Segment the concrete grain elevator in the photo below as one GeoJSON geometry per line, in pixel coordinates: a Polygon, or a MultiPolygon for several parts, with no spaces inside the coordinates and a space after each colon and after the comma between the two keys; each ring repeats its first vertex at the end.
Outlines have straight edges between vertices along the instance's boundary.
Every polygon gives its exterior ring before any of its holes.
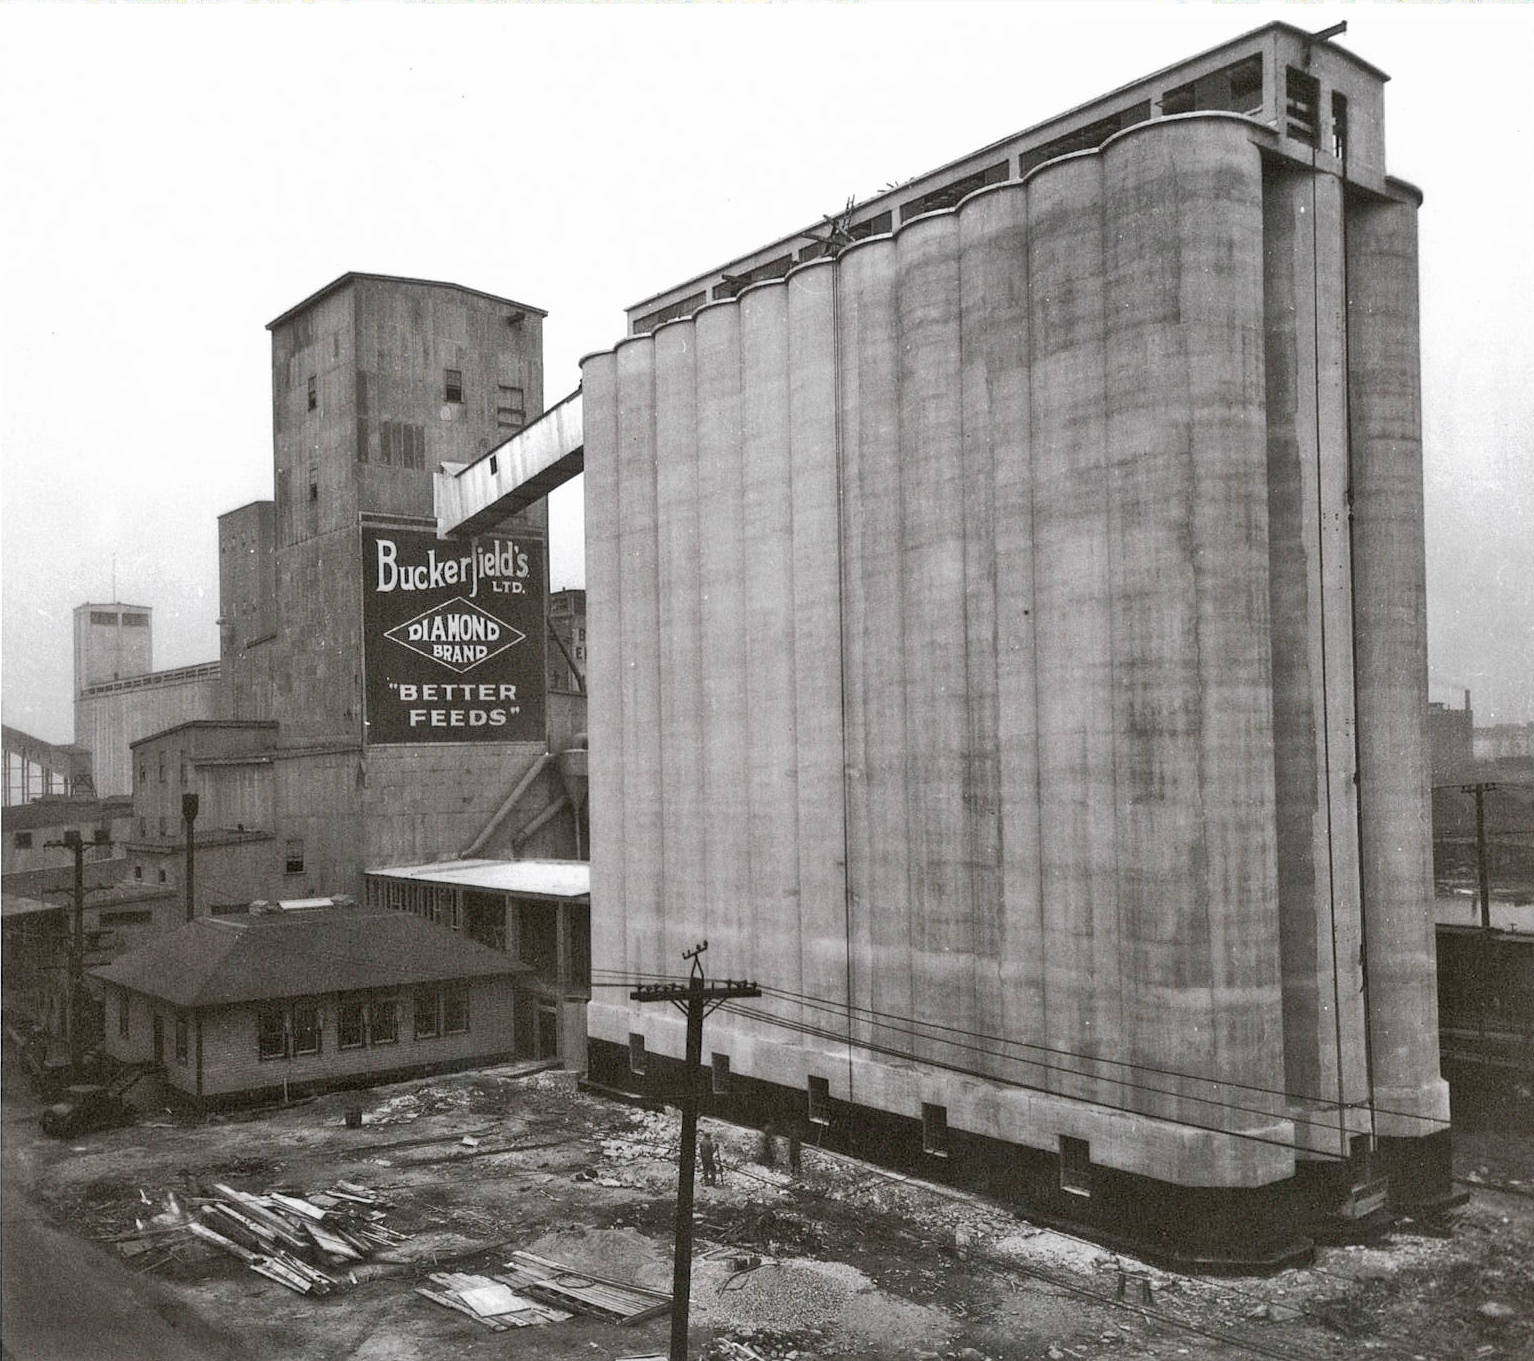
{"type": "MultiPolygon", "coordinates": [[[[1431,908],[1415,190],[1384,173],[1383,74],[1329,42],[1275,23],[871,200],[825,235],[791,237],[636,307],[629,338],[584,362],[594,962],[616,978],[678,973],[680,951],[705,936],[717,968],[768,990],[755,1009],[713,1015],[706,1040],[741,1110],[804,1120],[814,1137],[968,1181],[1185,1261],[1261,1266],[1302,1252],[1315,1217],[1366,1213],[1381,1182],[1396,1205],[1423,1205],[1448,1193],[1447,1090],[1438,1073],[1431,908]]],[[[684,1050],[681,1020],[609,991],[589,1008],[593,1074],[611,1083],[664,1082],[684,1050]]]]}

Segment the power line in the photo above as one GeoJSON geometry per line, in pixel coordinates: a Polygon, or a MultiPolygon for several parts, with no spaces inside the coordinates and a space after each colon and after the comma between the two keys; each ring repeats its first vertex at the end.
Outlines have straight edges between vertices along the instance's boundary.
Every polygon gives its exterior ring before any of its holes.
{"type": "MultiPolygon", "coordinates": [[[[1062,1049],[947,1025],[812,996],[761,984],[763,994],[800,1005],[840,1014],[847,1012],[875,1018],[864,1023],[882,1028],[901,1030],[903,1026],[886,1023],[896,1022],[961,1036],[965,1040],[975,1040],[1030,1050],[1051,1057],[1073,1059],[1158,1076],[1251,1092],[1280,1098],[1289,1102],[1312,1102],[1332,1110],[1367,1107],[1374,1112],[1438,1124],[1447,1124],[1419,1114],[1363,1102],[1347,1103],[1341,1106],[1325,1097],[1298,1094],[1274,1088],[1062,1049]]],[[[1194,1097],[1068,1068],[1055,1068],[1041,1061],[1013,1055],[996,1054],[1000,1057],[1028,1063],[1094,1081],[1103,1081],[1138,1089],[1248,1111],[1253,1109],[1207,1098],[1194,1097]]],[[[916,1037],[963,1047],[973,1047],[916,1031],[911,1033],[916,1037]]],[[[1277,1118],[1296,1119],[1286,1114],[1277,1118]]],[[[1308,1125],[1320,1122],[1301,1120],[1308,1125]]],[[[649,976],[635,973],[633,977],[649,976]]]]}

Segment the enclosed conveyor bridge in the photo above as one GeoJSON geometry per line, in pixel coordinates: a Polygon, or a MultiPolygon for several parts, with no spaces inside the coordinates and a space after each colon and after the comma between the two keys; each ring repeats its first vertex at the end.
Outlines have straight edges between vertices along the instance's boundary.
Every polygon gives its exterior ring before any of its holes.
{"type": "Polygon", "coordinates": [[[581,391],[577,389],[530,425],[468,464],[444,463],[435,475],[434,501],[439,534],[459,536],[485,532],[584,471],[584,441],[581,391]]]}

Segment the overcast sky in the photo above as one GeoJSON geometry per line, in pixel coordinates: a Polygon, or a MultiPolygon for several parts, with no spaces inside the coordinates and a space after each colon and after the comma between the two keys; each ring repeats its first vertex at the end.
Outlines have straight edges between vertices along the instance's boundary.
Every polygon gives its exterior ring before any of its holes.
{"type": "MultiPolygon", "coordinates": [[[[216,515],[272,492],[267,321],[345,270],[365,270],[450,280],[546,307],[546,401],[576,386],[578,357],[621,336],[622,307],[861,197],[1278,17],[1313,30],[1347,18],[1346,47],[1386,71],[1389,170],[1426,191],[1421,233],[1431,668],[1435,699],[1473,689],[1478,722],[1534,720],[1534,280],[1529,75],[1534,6],[1388,3],[895,3],[684,5],[0,5],[0,431],[5,721],[54,741],[71,740],[71,609],[111,597],[115,554],[117,598],[154,607],[157,668],[217,657],[216,515]]],[[[552,520],[553,586],[583,584],[578,484],[557,494],[552,520]]]]}

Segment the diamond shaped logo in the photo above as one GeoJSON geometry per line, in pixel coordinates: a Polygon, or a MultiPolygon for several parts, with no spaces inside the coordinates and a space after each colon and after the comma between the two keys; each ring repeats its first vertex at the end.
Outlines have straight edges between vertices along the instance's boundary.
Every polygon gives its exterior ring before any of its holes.
{"type": "Polygon", "coordinates": [[[385,636],[396,643],[458,674],[463,674],[525,640],[525,634],[461,596],[433,608],[387,631],[385,636]]]}

